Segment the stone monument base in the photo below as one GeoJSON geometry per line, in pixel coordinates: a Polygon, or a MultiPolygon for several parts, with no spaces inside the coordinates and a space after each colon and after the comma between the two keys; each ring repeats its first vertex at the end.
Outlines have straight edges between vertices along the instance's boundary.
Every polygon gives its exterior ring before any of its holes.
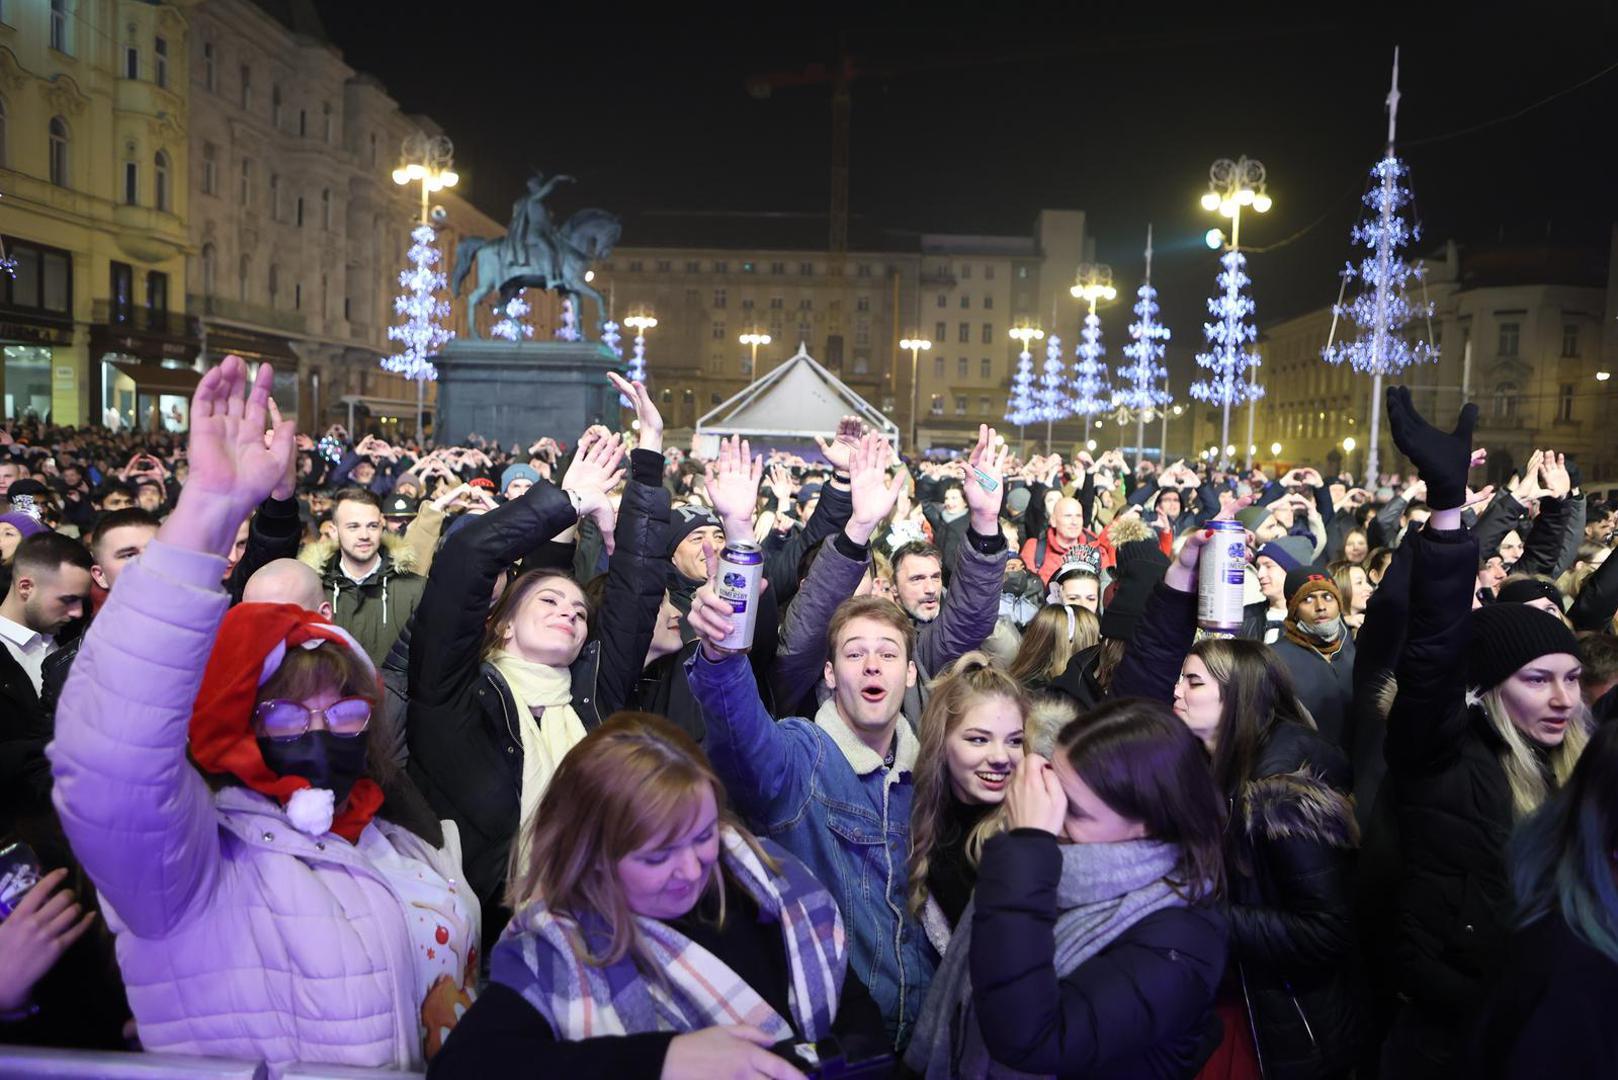
{"type": "Polygon", "coordinates": [[[622,362],[605,346],[591,342],[454,339],[433,361],[439,370],[434,438],[439,446],[462,442],[473,432],[508,447],[515,442],[523,450],[544,435],[572,445],[587,426],[598,422],[616,431],[620,415],[618,396],[606,378],[607,371],[622,370],[622,362]]]}

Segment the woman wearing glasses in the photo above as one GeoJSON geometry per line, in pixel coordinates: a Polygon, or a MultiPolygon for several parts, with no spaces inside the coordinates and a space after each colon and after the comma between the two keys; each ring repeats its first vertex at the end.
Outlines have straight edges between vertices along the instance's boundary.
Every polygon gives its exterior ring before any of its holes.
{"type": "Polygon", "coordinates": [[[419,1070],[471,1002],[478,965],[479,907],[462,880],[458,833],[443,822],[441,846],[390,820],[379,773],[366,754],[381,691],[376,671],[353,639],[315,613],[290,605],[244,604],[231,610],[220,581],[237,527],[292,464],[293,422],[277,424],[267,448],[264,434],[271,371],[263,364],[244,404],[245,364],[234,355],[203,378],[193,399],[189,478],[176,507],[145,554],[127,568],[88,635],[62,695],[52,747],[55,804],[73,847],[101,893],[142,1044],[148,1051],[419,1070]]]}

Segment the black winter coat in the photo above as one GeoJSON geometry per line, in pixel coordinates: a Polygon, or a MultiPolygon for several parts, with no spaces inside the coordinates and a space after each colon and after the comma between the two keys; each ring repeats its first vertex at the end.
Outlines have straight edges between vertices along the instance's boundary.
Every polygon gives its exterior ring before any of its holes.
{"type": "Polygon", "coordinates": [[[1056,837],[1038,830],[1015,830],[992,839],[984,848],[975,897],[969,966],[974,1004],[987,1050],[996,1061],[1021,1071],[1095,1080],[1192,1077],[1218,1044],[1222,1027],[1212,1008],[1227,958],[1228,925],[1212,906],[1171,907],[1149,914],[1060,980],[1054,965],[1054,929],[1062,862],[1056,837]]]}
{"type": "MultiPolygon", "coordinates": [[[[457,529],[434,561],[415,619],[410,647],[407,728],[410,776],[436,812],[458,824],[465,875],[483,904],[485,944],[495,941],[510,916],[501,904],[509,848],[517,830],[524,758],[515,702],[502,676],[479,658],[495,580],[535,545],[536,538],[555,536],[577,520],[570,499],[558,488],[543,480],[522,496],[457,529]]],[[[587,642],[571,667],[573,707],[589,731],[627,702],[643,667],[664,589],[664,561],[669,523],[669,495],[660,487],[662,456],[637,449],[618,517],[605,599],[598,612],[597,637],[587,642]]]]}
{"type": "MultiPolygon", "coordinates": [[[[1283,637],[1271,647],[1289,670],[1298,696],[1310,713],[1321,735],[1334,745],[1345,749],[1353,747],[1354,733],[1349,730],[1349,720],[1352,715],[1356,642],[1348,637],[1330,657],[1283,637]]],[[[1345,625],[1343,634],[1350,633],[1345,625]]]]}
{"type": "Polygon", "coordinates": [[[1383,790],[1395,819],[1402,857],[1393,927],[1379,932],[1392,938],[1396,987],[1428,1024],[1453,1032],[1452,1052],[1477,1015],[1488,982],[1502,966],[1513,906],[1504,851],[1514,824],[1510,789],[1500,758],[1502,744],[1479,709],[1467,706],[1465,679],[1472,588],[1478,563],[1478,543],[1466,531],[1435,531],[1430,526],[1404,539],[1413,549],[1408,631],[1397,669],[1398,691],[1389,715],[1385,748],[1388,771],[1383,790]]]}
{"type": "Polygon", "coordinates": [[[1260,750],[1251,780],[1241,785],[1226,847],[1234,962],[1244,991],[1266,1080],[1345,1076],[1354,1064],[1362,1034],[1363,991],[1358,969],[1350,882],[1358,833],[1349,796],[1349,771],[1345,755],[1315,732],[1297,723],[1277,724],[1260,750]]]}

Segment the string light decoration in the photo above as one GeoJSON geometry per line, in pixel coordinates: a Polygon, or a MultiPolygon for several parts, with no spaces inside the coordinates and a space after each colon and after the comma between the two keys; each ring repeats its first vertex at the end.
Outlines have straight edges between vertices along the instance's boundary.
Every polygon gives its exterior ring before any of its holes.
{"type": "Polygon", "coordinates": [[[1109,408],[1111,390],[1106,381],[1107,365],[1100,360],[1105,354],[1099,319],[1093,308],[1086,315],[1081,333],[1081,340],[1076,350],[1077,358],[1073,382],[1074,393],[1072,408],[1074,414],[1091,417],[1109,408]]]}
{"type": "Polygon", "coordinates": [[[501,318],[491,326],[490,331],[493,335],[513,342],[533,338],[536,329],[523,318],[530,313],[530,306],[523,297],[524,290],[520,290],[514,297],[503,306],[496,302],[495,311],[501,318]]]}
{"type": "Polygon", "coordinates": [[[600,341],[618,358],[622,359],[622,349],[619,343],[621,339],[620,327],[617,322],[609,320],[603,324],[600,341]]]}
{"type": "Polygon", "coordinates": [[[1035,418],[1035,380],[1029,342],[1044,338],[1043,330],[1031,327],[1019,327],[1010,330],[1010,336],[1021,344],[1017,367],[1012,379],[1005,419],[1021,428],[1035,418]]]}
{"type": "Polygon", "coordinates": [[[1030,419],[1045,421],[1046,427],[1046,450],[1050,450],[1051,430],[1054,421],[1064,419],[1071,415],[1070,400],[1065,391],[1066,381],[1060,336],[1051,333],[1046,340],[1046,353],[1041,376],[1034,394],[1034,406],[1030,419]]]}
{"type": "Polygon", "coordinates": [[[1209,312],[1217,321],[1204,323],[1204,333],[1210,348],[1196,355],[1196,363],[1211,373],[1209,378],[1195,381],[1190,386],[1191,395],[1201,401],[1227,407],[1262,398],[1264,389],[1246,377],[1248,371],[1259,366],[1261,357],[1247,346],[1256,340],[1256,326],[1248,320],[1255,310],[1254,301],[1242,291],[1251,281],[1245,270],[1246,258],[1240,251],[1233,248],[1225,252],[1220,261],[1222,269],[1216,280],[1220,292],[1207,302],[1209,312]]]}
{"type": "Polygon", "coordinates": [[[395,313],[404,317],[404,323],[388,328],[388,339],[402,343],[401,351],[382,359],[381,366],[386,370],[422,382],[436,379],[437,371],[431,360],[455,335],[443,324],[450,316],[450,303],[438,298],[437,293],[446,287],[446,276],[434,268],[440,260],[440,253],[433,245],[434,231],[431,225],[423,223],[412,229],[412,243],[408,252],[409,266],[399,274],[399,284],[404,291],[394,299],[395,313]]]}
{"type": "Polygon", "coordinates": [[[1386,154],[1371,168],[1371,185],[1362,202],[1373,214],[1356,223],[1351,232],[1351,242],[1365,246],[1367,253],[1357,264],[1350,262],[1344,268],[1338,302],[1333,307],[1333,324],[1321,358],[1334,365],[1348,362],[1355,371],[1373,376],[1370,428],[1366,462],[1367,487],[1375,487],[1377,481],[1379,436],[1383,376],[1398,374],[1410,365],[1436,361],[1440,352],[1428,340],[1409,340],[1405,331],[1415,319],[1430,319],[1435,307],[1430,301],[1413,302],[1408,291],[1412,283],[1422,282],[1425,269],[1400,257],[1399,250],[1421,237],[1420,224],[1406,219],[1402,211],[1412,202],[1408,167],[1394,152],[1398,100],[1398,52],[1395,48],[1392,88],[1386,100],[1389,120],[1386,154]],[[1344,317],[1354,324],[1359,334],[1352,340],[1336,342],[1337,321],[1344,317]],[[1357,277],[1363,287],[1346,306],[1341,299],[1349,281],[1357,277]]]}
{"type": "MultiPolygon", "coordinates": [[[[646,332],[658,325],[658,320],[649,314],[636,314],[625,318],[625,325],[634,330],[633,349],[626,376],[630,382],[640,381],[644,383],[646,376],[646,360],[645,356],[646,332]]],[[[633,403],[625,399],[624,395],[619,396],[624,407],[630,407],[633,403]]]]}
{"type": "Polygon", "coordinates": [[[577,315],[572,296],[564,296],[561,309],[560,324],[554,335],[559,340],[573,342],[581,340],[582,336],[577,325],[577,315]]]}
{"type": "Polygon", "coordinates": [[[14,279],[16,276],[16,259],[7,255],[4,245],[3,238],[0,238],[0,274],[4,274],[14,279]]]}
{"type": "Polygon", "coordinates": [[[1149,415],[1170,405],[1173,397],[1165,389],[1167,372],[1162,362],[1166,354],[1166,343],[1171,335],[1169,328],[1156,321],[1160,311],[1155,288],[1151,285],[1152,230],[1149,224],[1145,260],[1145,275],[1133,309],[1136,319],[1129,326],[1131,342],[1122,349],[1132,362],[1117,369],[1116,374],[1123,384],[1114,394],[1113,407],[1133,411],[1137,421],[1137,465],[1144,452],[1144,426],[1149,415]]]}

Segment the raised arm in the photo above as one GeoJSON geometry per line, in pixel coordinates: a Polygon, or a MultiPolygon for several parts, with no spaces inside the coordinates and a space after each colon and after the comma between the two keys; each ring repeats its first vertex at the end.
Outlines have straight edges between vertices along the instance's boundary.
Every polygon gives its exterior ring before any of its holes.
{"type": "Polygon", "coordinates": [[[998,613],[1000,587],[1009,553],[998,519],[1007,449],[996,445],[995,430],[983,424],[970,457],[962,490],[969,508],[969,525],[965,544],[960,550],[951,584],[936,619],[924,626],[918,636],[915,659],[919,667],[930,673],[938,673],[964,653],[976,649],[993,630],[998,613]]]}
{"type": "Polygon", "coordinates": [[[128,568],[89,631],[62,695],[50,756],[55,774],[54,801],[68,839],[94,882],[132,932],[147,939],[167,936],[209,897],[216,886],[221,844],[210,792],[186,756],[189,720],[217,628],[230,602],[220,580],[239,524],[286,472],[293,449],[293,422],[278,424],[267,446],[264,435],[272,372],[263,364],[244,402],[246,364],[234,354],[201,379],[192,402],[189,458],[192,472],[177,505],[143,555],[128,568]]]}

